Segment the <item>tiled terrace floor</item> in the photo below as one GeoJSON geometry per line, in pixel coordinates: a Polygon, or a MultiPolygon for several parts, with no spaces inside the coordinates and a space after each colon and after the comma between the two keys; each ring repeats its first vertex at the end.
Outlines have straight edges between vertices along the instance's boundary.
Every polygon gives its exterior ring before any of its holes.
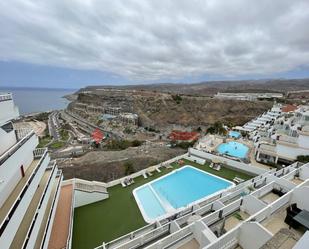
{"type": "Polygon", "coordinates": [[[226,231],[228,231],[232,229],[238,225],[238,224],[242,222],[248,218],[249,218],[249,214],[246,213],[242,211],[238,211],[237,214],[239,214],[241,216],[242,220],[238,219],[237,217],[233,215],[226,219],[225,223],[225,227],[224,227],[226,231]]]}
{"type": "Polygon", "coordinates": [[[179,249],[199,249],[200,247],[200,246],[196,239],[193,239],[191,240],[185,244],[178,248],[179,249]]]}
{"type": "Polygon", "coordinates": [[[267,194],[260,198],[260,200],[264,201],[263,202],[267,204],[271,204],[272,203],[278,199],[279,199],[279,196],[271,192],[267,194]]]}
{"type": "Polygon", "coordinates": [[[73,186],[70,184],[71,185],[66,185],[61,187],[61,190],[57,207],[54,221],[49,244],[47,249],[61,249],[66,247],[66,244],[69,233],[70,217],[72,201],[73,186]]]}

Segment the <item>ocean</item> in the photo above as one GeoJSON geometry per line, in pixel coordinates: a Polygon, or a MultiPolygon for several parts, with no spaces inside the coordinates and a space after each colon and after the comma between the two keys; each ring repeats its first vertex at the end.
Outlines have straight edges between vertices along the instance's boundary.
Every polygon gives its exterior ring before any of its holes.
{"type": "Polygon", "coordinates": [[[62,96],[73,93],[77,90],[71,89],[55,89],[33,88],[0,88],[0,92],[10,92],[13,94],[13,98],[15,103],[18,107],[21,115],[32,113],[47,111],[63,109],[69,104],[69,101],[62,96]]]}

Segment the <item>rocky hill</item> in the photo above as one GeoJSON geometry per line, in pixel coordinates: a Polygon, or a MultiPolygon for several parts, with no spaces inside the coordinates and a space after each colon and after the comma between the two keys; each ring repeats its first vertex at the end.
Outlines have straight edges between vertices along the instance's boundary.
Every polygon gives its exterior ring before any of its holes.
{"type": "MultiPolygon", "coordinates": [[[[131,112],[139,114],[140,125],[162,129],[175,125],[179,125],[185,127],[191,127],[208,126],[217,121],[221,121],[233,125],[241,125],[265,111],[271,107],[273,103],[268,101],[257,101],[253,102],[249,101],[221,100],[215,99],[205,96],[179,95],[152,91],[125,89],[89,89],[86,91],[79,92],[77,100],[70,104],[69,109],[75,112],[79,112],[79,104],[85,104],[89,106],[114,107],[120,108],[125,112],[131,112]]],[[[86,115],[99,115],[88,112],[86,115]]]]}
{"type": "Polygon", "coordinates": [[[167,93],[182,94],[190,95],[207,96],[212,96],[218,92],[275,92],[286,93],[290,91],[303,90],[309,90],[309,79],[265,79],[261,80],[249,80],[227,81],[212,81],[188,84],[178,83],[155,84],[139,85],[113,86],[88,86],[80,91],[91,90],[109,87],[115,89],[137,90],[148,91],[154,91],[167,93]]]}

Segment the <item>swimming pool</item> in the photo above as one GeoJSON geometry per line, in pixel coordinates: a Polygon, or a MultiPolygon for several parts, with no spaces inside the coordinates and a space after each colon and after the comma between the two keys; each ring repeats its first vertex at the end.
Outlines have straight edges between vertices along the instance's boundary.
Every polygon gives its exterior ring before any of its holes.
{"type": "Polygon", "coordinates": [[[245,145],[241,143],[232,141],[231,142],[225,143],[220,144],[217,149],[217,150],[220,154],[224,154],[235,157],[240,158],[246,158],[249,148],[245,145]]]}
{"type": "Polygon", "coordinates": [[[133,190],[133,194],[135,198],[143,217],[146,222],[150,223],[154,221],[168,216],[182,208],[193,204],[199,200],[208,198],[215,193],[220,192],[227,188],[234,186],[234,183],[187,165],[155,180],[133,190]]]}
{"type": "Polygon", "coordinates": [[[236,131],[230,131],[229,133],[229,137],[238,138],[241,136],[241,133],[236,131]]]}

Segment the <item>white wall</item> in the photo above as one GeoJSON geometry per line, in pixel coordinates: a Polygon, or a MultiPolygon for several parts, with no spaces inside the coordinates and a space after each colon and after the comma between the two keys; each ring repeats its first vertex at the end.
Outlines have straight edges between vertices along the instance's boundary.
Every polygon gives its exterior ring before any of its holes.
{"type": "Polygon", "coordinates": [[[2,129],[0,127],[0,135],[1,141],[5,141],[5,143],[3,142],[0,143],[0,156],[10,148],[16,143],[16,137],[15,132],[13,129],[12,131],[8,133],[2,129]]]}
{"type": "Polygon", "coordinates": [[[20,168],[23,164],[25,172],[33,160],[33,151],[38,143],[38,138],[35,136],[33,136],[21,147],[11,156],[0,166],[0,182],[1,180],[0,187],[0,208],[8,196],[15,187],[22,177],[20,168]]]}
{"type": "Polygon", "coordinates": [[[207,160],[197,157],[196,157],[192,155],[187,155],[189,156],[184,156],[183,158],[193,162],[200,163],[198,164],[204,165],[206,161],[207,160]]]}
{"type": "Polygon", "coordinates": [[[298,142],[300,147],[307,148],[308,150],[308,155],[309,153],[309,136],[304,135],[300,134],[298,138],[298,142]]]}
{"type": "Polygon", "coordinates": [[[74,190],[75,197],[75,201],[74,206],[75,208],[92,203],[103,200],[107,198],[108,198],[108,194],[96,192],[91,192],[93,193],[76,190],[74,190]]]}
{"type": "Polygon", "coordinates": [[[50,160],[49,156],[46,156],[40,167],[28,188],[26,192],[14,213],[13,217],[10,220],[0,239],[0,248],[3,249],[9,248],[9,247],[20,224],[31,201],[37,189],[38,185],[41,180],[46,168],[47,167],[50,160]]]}
{"type": "MultiPolygon", "coordinates": [[[[55,197],[55,200],[53,209],[50,217],[50,221],[49,225],[46,230],[46,238],[43,246],[42,249],[47,249],[49,244],[50,237],[52,230],[54,220],[56,212],[58,202],[61,190],[61,186],[60,185],[57,193],[55,197]]],[[[63,178],[63,176],[60,177],[62,178],[58,181],[62,182],[63,178]]],[[[69,249],[71,248],[66,248],[69,249]]]]}
{"type": "Polygon", "coordinates": [[[303,179],[304,180],[309,178],[309,168],[306,164],[306,166],[301,168],[299,174],[300,179],[303,179]]]}
{"type": "Polygon", "coordinates": [[[308,155],[309,153],[309,149],[308,149],[297,147],[285,146],[287,145],[277,143],[276,148],[278,156],[280,157],[280,156],[284,158],[289,157],[287,158],[295,159],[300,155],[308,155]]]}
{"type": "Polygon", "coordinates": [[[55,178],[56,178],[57,170],[55,169],[53,173],[50,177],[51,181],[50,179],[49,185],[44,188],[47,188],[46,191],[43,202],[42,203],[41,208],[36,211],[38,211],[38,215],[35,222],[35,225],[32,231],[30,236],[29,241],[26,248],[34,248],[35,243],[39,232],[39,230],[41,227],[42,223],[45,213],[48,203],[49,199],[51,195],[55,178]]]}
{"type": "Polygon", "coordinates": [[[191,148],[189,148],[189,154],[192,155],[206,159],[211,160],[219,160],[225,164],[229,167],[235,170],[237,170],[253,175],[259,175],[265,173],[267,170],[253,166],[240,162],[223,157],[219,156],[209,153],[201,151],[191,148]]]}
{"type": "Polygon", "coordinates": [[[19,112],[17,107],[14,104],[13,100],[8,100],[6,101],[0,101],[0,124],[2,124],[10,120],[18,117],[19,116],[19,112]]]}
{"type": "Polygon", "coordinates": [[[243,198],[243,202],[241,207],[240,209],[245,212],[251,215],[252,215],[263,209],[265,206],[266,208],[266,204],[259,200],[253,196],[252,195],[248,195],[243,198]]]}
{"type": "Polygon", "coordinates": [[[245,249],[258,249],[262,247],[268,240],[272,238],[272,234],[262,227],[259,223],[255,222],[246,222],[242,224],[240,228],[239,239],[238,241],[242,248],[245,249]]]}
{"type": "Polygon", "coordinates": [[[290,202],[291,204],[296,203],[297,203],[298,208],[303,209],[309,210],[309,200],[308,196],[309,190],[309,186],[304,186],[302,187],[296,188],[292,193],[292,197],[290,202]]]}

